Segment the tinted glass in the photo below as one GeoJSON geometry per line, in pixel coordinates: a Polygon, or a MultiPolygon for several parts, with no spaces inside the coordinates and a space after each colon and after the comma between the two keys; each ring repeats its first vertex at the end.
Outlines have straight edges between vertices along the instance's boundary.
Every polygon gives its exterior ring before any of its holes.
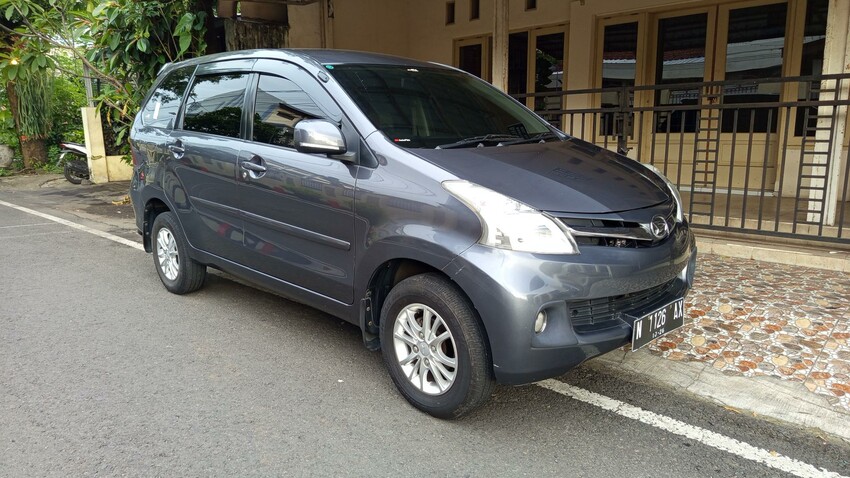
{"type": "MultiPolygon", "coordinates": [[[[828,11],[828,0],[808,0],[805,24],[805,34],[803,41],[800,76],[821,75],[822,71],[826,33],[826,27],[828,11]]],[[[816,125],[817,107],[799,108],[797,112],[795,131],[796,137],[804,134],[804,124],[808,115],[807,132],[812,133],[816,125]]],[[[818,82],[801,82],[799,85],[798,100],[816,100],[818,96],[818,82]]]]}
{"type": "Polygon", "coordinates": [[[470,45],[459,47],[459,56],[458,67],[463,70],[478,77],[482,77],[483,46],[479,44],[470,45]]]}
{"type": "Polygon", "coordinates": [[[325,116],[309,96],[292,81],[279,77],[263,75],[260,79],[258,86],[253,123],[253,140],[278,146],[293,147],[293,133],[295,124],[299,121],[306,118],[319,118],[325,116]]]}
{"type": "MultiPolygon", "coordinates": [[[[788,5],[784,3],[730,10],[729,16],[728,37],[726,52],[726,80],[746,80],[776,78],[782,75],[786,17],[788,5]]],[[[737,119],[733,110],[726,110],[722,116],[722,132],[730,132],[734,130],[738,132],[775,132],[778,113],[776,108],[746,108],[738,110],[737,119]]],[[[724,88],[724,104],[742,103],[771,102],[779,102],[782,83],[763,83],[756,85],[744,83],[742,84],[727,84],[724,88]]]]}
{"type": "MultiPolygon", "coordinates": [[[[612,88],[633,87],[635,83],[638,33],[638,22],[604,26],[604,33],[602,67],[602,88],[612,88]]],[[[612,90],[603,92],[601,96],[601,107],[606,108],[616,108],[622,104],[627,105],[633,104],[633,91],[612,90]]],[[[606,135],[623,133],[626,128],[624,124],[625,118],[621,115],[616,115],[612,113],[602,113],[600,117],[600,133],[606,135]]]]}
{"type": "Polygon", "coordinates": [[[634,86],[635,82],[638,30],[638,22],[605,26],[602,64],[602,88],[628,86],[634,86]]]}
{"type": "Polygon", "coordinates": [[[172,121],[176,116],[190,78],[195,68],[194,66],[187,66],[173,71],[160,83],[142,111],[142,123],[147,126],[162,128],[169,128],[173,126],[172,121]]]}
{"type": "MultiPolygon", "coordinates": [[[[705,74],[705,62],[707,23],[708,17],[706,13],[661,19],[658,24],[658,40],[656,54],[656,85],[664,85],[703,82],[705,74]]],[[[696,110],[684,111],[673,111],[656,113],[656,132],[695,132],[697,114],[696,110]]],[[[698,103],[699,88],[670,88],[656,91],[656,105],[694,105],[698,103]]]]}
{"type": "Polygon", "coordinates": [[[508,77],[508,93],[512,95],[523,94],[528,92],[527,84],[528,62],[528,31],[509,34],[508,77]]]}
{"type": "Polygon", "coordinates": [[[776,78],[781,76],[785,38],[786,11],[788,7],[786,3],[775,4],[731,10],[729,15],[728,34],[728,41],[726,49],[726,80],[776,78]]]}
{"type": "Polygon", "coordinates": [[[805,34],[803,42],[800,76],[817,75],[822,73],[828,11],[829,4],[828,0],[808,0],[805,24],[805,34]]]}
{"type": "Polygon", "coordinates": [[[183,121],[183,129],[188,130],[236,138],[240,138],[240,127],[244,96],[249,74],[227,74],[198,77],[189,93],[183,121]]]}
{"type": "Polygon", "coordinates": [[[330,70],[336,78],[374,125],[401,146],[430,148],[488,134],[511,135],[525,137],[550,131],[547,126],[529,111],[488,84],[460,72],[434,68],[412,68],[400,66],[342,65],[330,70]]]}
{"type": "MultiPolygon", "coordinates": [[[[535,46],[536,68],[534,73],[535,83],[535,92],[554,92],[563,90],[564,68],[564,56],[565,36],[564,32],[553,34],[537,36],[535,46]]],[[[535,99],[535,110],[556,127],[560,127],[560,113],[546,114],[547,110],[562,110],[561,96],[552,96],[550,97],[539,97],[535,99]]]]}

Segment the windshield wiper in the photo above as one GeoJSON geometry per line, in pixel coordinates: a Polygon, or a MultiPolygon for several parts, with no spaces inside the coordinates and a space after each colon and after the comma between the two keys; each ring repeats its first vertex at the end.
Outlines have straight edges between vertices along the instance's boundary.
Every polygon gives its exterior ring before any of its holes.
{"type": "Polygon", "coordinates": [[[490,143],[495,142],[502,143],[503,141],[520,140],[520,136],[508,134],[489,134],[487,135],[479,136],[462,139],[456,142],[437,146],[435,149],[448,149],[472,146],[484,146],[484,143],[490,143]]]}
{"type": "Polygon", "coordinates": [[[544,142],[548,139],[560,139],[561,137],[557,134],[551,131],[540,133],[527,138],[523,138],[512,141],[505,142],[500,145],[505,146],[519,144],[523,144],[537,142],[544,142]]]}

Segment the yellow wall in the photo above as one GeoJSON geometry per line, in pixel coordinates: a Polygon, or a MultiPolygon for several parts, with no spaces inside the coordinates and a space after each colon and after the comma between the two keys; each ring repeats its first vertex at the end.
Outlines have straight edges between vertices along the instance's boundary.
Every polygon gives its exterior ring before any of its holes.
{"type": "MultiPolygon", "coordinates": [[[[406,0],[412,20],[409,31],[409,56],[419,59],[451,64],[453,60],[453,42],[457,39],[490,35],[493,29],[493,0],[480,0],[480,17],[476,20],[469,20],[470,0],[456,0],[455,24],[445,25],[446,1],[432,0],[427,1],[415,0],[406,0]]],[[[525,12],[525,0],[510,0],[509,27],[512,31],[565,23],[569,20],[570,2],[566,0],[538,0],[537,9],[525,12]]]]}
{"type": "MultiPolygon", "coordinates": [[[[445,25],[446,2],[442,0],[347,0],[334,2],[334,16],[331,34],[333,48],[370,51],[398,55],[449,64],[453,62],[453,42],[457,39],[491,34],[493,26],[493,5],[491,0],[480,0],[480,19],[469,21],[470,0],[456,0],[456,22],[452,25],[445,25]]],[[[510,0],[510,29],[515,30],[566,23],[569,19],[570,5],[569,0],[538,0],[537,10],[525,11],[525,0],[510,0]]],[[[290,32],[290,46],[296,48],[312,48],[322,46],[322,37],[320,3],[307,5],[293,5],[289,6],[290,32]]]]}
{"type": "Polygon", "coordinates": [[[318,2],[307,5],[294,5],[288,7],[288,21],[291,26],[289,32],[289,46],[299,48],[322,48],[321,6],[318,2]]]}
{"type": "Polygon", "coordinates": [[[408,47],[410,39],[409,26],[411,19],[408,15],[407,1],[402,0],[346,0],[333,2],[334,11],[333,28],[333,48],[371,51],[404,56],[409,56],[408,47]]]}

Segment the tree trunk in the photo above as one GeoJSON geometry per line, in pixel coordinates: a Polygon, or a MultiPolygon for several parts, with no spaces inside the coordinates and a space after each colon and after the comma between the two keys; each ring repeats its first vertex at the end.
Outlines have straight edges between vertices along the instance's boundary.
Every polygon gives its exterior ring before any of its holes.
{"type": "Polygon", "coordinates": [[[226,18],[225,20],[225,35],[227,51],[262,48],[285,48],[289,45],[288,38],[288,25],[255,22],[243,20],[232,19],[226,18]]]}
{"type": "Polygon", "coordinates": [[[47,141],[43,139],[21,139],[21,150],[25,169],[32,169],[47,162],[47,141]]]}
{"type": "Polygon", "coordinates": [[[47,145],[44,139],[31,140],[21,135],[19,102],[14,82],[7,82],[7,96],[9,103],[10,111],[14,121],[17,134],[19,138],[24,167],[24,169],[32,169],[47,162],[47,145]]]}

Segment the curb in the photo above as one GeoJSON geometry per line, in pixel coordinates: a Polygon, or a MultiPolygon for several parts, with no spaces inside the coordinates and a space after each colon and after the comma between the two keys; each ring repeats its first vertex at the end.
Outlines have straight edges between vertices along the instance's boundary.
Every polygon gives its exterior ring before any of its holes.
{"type": "Polygon", "coordinates": [[[802,383],[777,380],[770,377],[748,377],[728,376],[706,364],[694,362],[677,362],[640,352],[614,351],[589,361],[586,365],[599,366],[649,378],[725,406],[750,411],[756,414],[807,428],[815,428],[850,443],[850,414],[829,404],[825,398],[808,392],[802,383]]]}
{"type": "Polygon", "coordinates": [[[821,249],[800,247],[788,247],[773,243],[763,244],[740,239],[724,239],[713,237],[703,237],[697,235],[697,245],[699,252],[729,257],[821,269],[850,273],[850,252],[838,249],[830,250],[828,245],[821,249]]]}

